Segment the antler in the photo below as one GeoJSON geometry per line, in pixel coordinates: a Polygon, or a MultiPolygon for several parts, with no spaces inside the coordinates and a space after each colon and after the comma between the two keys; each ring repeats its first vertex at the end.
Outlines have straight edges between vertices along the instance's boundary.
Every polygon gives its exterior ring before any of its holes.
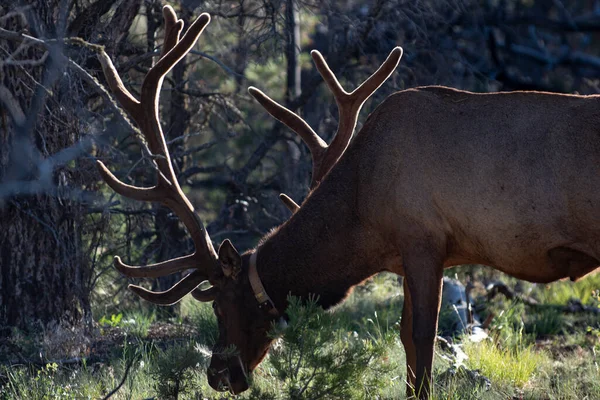
{"type": "MultiPolygon", "coordinates": [[[[344,152],[349,143],[355,128],[358,115],[364,103],[387,79],[397,67],[403,52],[401,47],[395,47],[379,69],[350,94],[344,90],[319,51],[313,50],[311,55],[319,72],[334,95],[339,111],[339,120],[337,132],[330,145],[326,144],[300,116],[279,104],[255,87],[250,87],[249,92],[269,113],[299,135],[308,147],[312,156],[313,170],[310,188],[314,188],[323,178],[344,152]]],[[[281,193],[280,198],[291,211],[295,212],[299,207],[289,196],[281,193]]]]}
{"type": "MultiPolygon", "coordinates": [[[[165,24],[165,37],[160,59],[148,72],[143,81],[139,102],[125,87],[111,60],[106,53],[101,52],[98,57],[108,84],[118,101],[138,125],[155,159],[157,167],[157,183],[154,187],[146,188],[132,186],[122,182],[111,173],[101,161],[97,161],[98,168],[104,180],[117,193],[136,200],[160,202],[173,210],[183,223],[192,237],[195,247],[193,254],[146,266],[131,266],[124,264],[117,255],[113,263],[119,271],[128,277],[159,277],[192,268],[197,269],[182,279],[170,289],[164,292],[152,292],[138,286],[130,285],[130,289],[144,299],[157,304],[173,304],[210,277],[213,269],[217,267],[217,256],[207,231],[180,187],[175,174],[159,119],[159,96],[164,77],[192,48],[210,20],[209,14],[205,13],[201,14],[180,40],[180,34],[183,28],[183,21],[178,19],[172,7],[164,6],[163,13],[165,24]]],[[[214,289],[206,293],[196,288],[195,297],[207,300],[214,298],[214,289]]]]}

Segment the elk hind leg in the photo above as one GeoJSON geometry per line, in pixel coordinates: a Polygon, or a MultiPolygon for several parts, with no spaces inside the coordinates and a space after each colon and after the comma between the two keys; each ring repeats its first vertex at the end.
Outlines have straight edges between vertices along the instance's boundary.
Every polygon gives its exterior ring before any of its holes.
{"type": "Polygon", "coordinates": [[[412,309],[412,302],[406,279],[403,279],[404,297],[404,301],[401,321],[400,336],[405,350],[407,374],[406,382],[407,386],[406,398],[411,398],[415,393],[415,388],[416,378],[415,374],[416,368],[416,348],[412,336],[413,332],[412,309]]]}
{"type": "Polygon", "coordinates": [[[416,359],[416,380],[415,389],[420,399],[428,399],[431,391],[432,369],[435,339],[437,330],[438,316],[441,300],[443,269],[443,257],[440,251],[433,246],[420,246],[403,256],[404,271],[412,303],[412,339],[415,347],[416,359]]]}

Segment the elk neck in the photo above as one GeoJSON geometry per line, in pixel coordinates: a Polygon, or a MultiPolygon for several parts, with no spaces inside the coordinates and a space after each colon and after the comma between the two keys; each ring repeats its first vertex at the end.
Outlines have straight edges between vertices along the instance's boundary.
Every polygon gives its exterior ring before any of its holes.
{"type": "Polygon", "coordinates": [[[318,295],[318,302],[325,310],[339,303],[350,293],[351,288],[378,272],[384,270],[385,246],[380,237],[371,229],[361,223],[356,204],[360,204],[356,189],[356,175],[351,163],[345,163],[347,168],[334,168],[328,176],[309,196],[300,209],[284,224],[264,239],[257,248],[257,271],[265,288],[278,310],[283,312],[287,305],[287,294],[306,299],[311,295],[318,295]]]}

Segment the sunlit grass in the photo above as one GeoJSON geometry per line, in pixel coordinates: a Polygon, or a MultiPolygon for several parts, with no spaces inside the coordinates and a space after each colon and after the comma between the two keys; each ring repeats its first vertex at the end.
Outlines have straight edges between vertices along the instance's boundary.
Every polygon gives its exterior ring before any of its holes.
{"type": "Polygon", "coordinates": [[[145,310],[133,310],[129,312],[126,312],[123,318],[122,323],[127,332],[139,338],[143,338],[147,337],[151,324],[156,321],[156,315],[153,311],[145,310]]]}
{"type": "Polygon", "coordinates": [[[536,352],[532,346],[527,346],[520,349],[505,349],[490,340],[486,340],[479,343],[467,342],[464,347],[464,351],[469,357],[467,364],[469,368],[480,370],[482,374],[490,379],[496,385],[504,386],[508,385],[520,388],[525,387],[536,375],[540,368],[549,362],[548,357],[542,352],[536,352]]]}
{"type": "MultiPolygon", "coordinates": [[[[34,400],[98,399],[102,398],[110,391],[118,386],[125,375],[125,370],[128,363],[125,359],[114,359],[102,368],[91,367],[84,364],[67,367],[51,363],[42,367],[24,366],[0,367],[0,376],[6,377],[6,383],[0,386],[0,399],[7,400],[27,399],[34,400]]],[[[121,388],[111,399],[138,399],[152,397],[155,392],[153,388],[153,380],[147,371],[150,358],[148,354],[139,356],[131,367],[121,388]]]]}
{"type": "Polygon", "coordinates": [[[593,302],[593,292],[600,289],[600,272],[594,272],[576,282],[572,282],[568,280],[558,281],[535,289],[535,293],[542,303],[549,304],[566,305],[570,299],[578,299],[583,304],[588,305],[593,302]]]}

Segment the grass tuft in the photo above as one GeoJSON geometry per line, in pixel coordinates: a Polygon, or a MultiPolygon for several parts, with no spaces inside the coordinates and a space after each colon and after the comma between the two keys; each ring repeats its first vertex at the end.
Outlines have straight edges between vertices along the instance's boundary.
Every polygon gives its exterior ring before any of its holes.
{"type": "Polygon", "coordinates": [[[527,346],[517,349],[512,349],[502,348],[499,344],[489,340],[478,343],[469,342],[465,343],[464,350],[469,357],[467,364],[471,369],[480,370],[482,374],[490,379],[495,385],[504,386],[513,386],[519,388],[523,388],[535,378],[536,374],[544,365],[548,363],[548,357],[542,352],[536,352],[533,346],[527,346]]]}

